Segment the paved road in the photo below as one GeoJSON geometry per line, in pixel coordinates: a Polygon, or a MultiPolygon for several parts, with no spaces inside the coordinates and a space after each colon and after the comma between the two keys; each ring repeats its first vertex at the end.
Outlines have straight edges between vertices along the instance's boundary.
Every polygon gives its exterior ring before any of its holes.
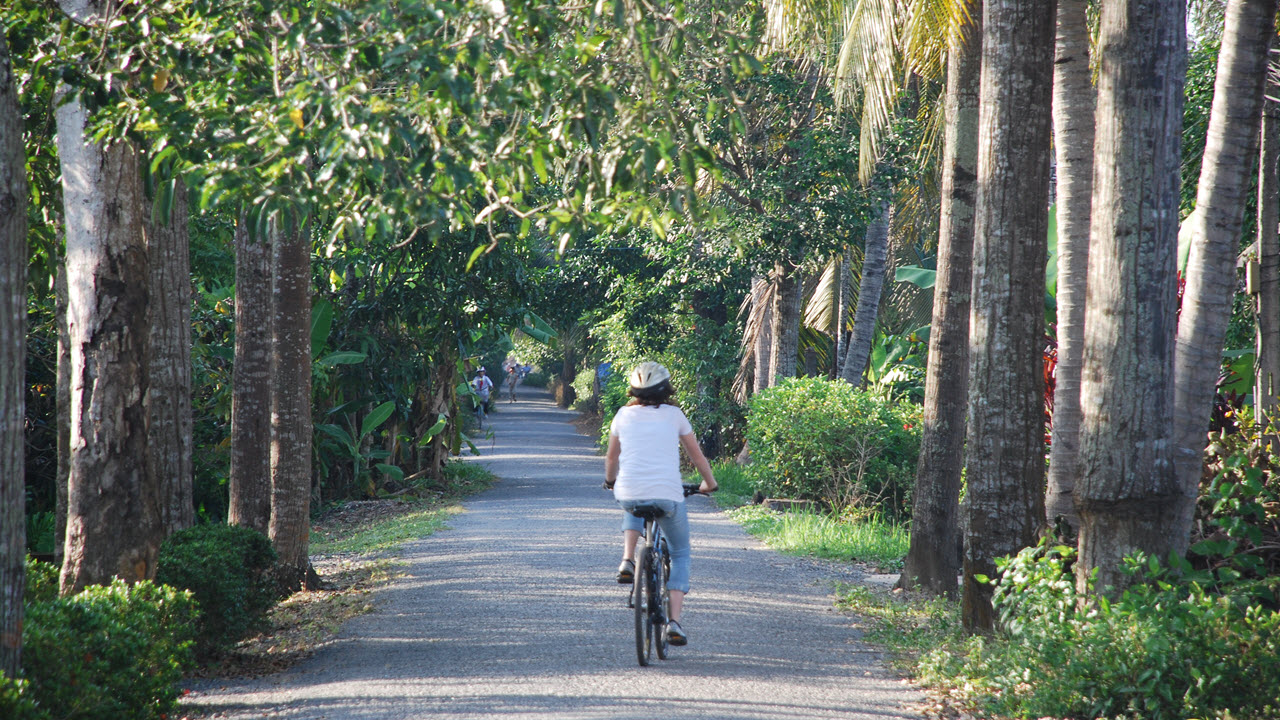
{"type": "Polygon", "coordinates": [[[700,720],[780,720],[918,718],[908,707],[921,698],[916,691],[884,670],[874,649],[860,642],[851,618],[832,610],[828,590],[819,584],[815,564],[783,557],[759,545],[703,498],[690,499],[693,540],[693,585],[683,620],[691,643],[645,669],[636,665],[630,612],[624,608],[625,590],[611,578],[620,552],[619,511],[600,486],[604,467],[592,440],[575,433],[568,412],[557,409],[544,392],[521,388],[521,402],[500,405],[491,422],[494,437],[482,445],[484,461],[503,481],[468,502],[447,531],[406,546],[407,575],[379,592],[379,610],[347,623],[337,641],[290,671],[259,680],[203,685],[190,698],[221,718],[376,719],[533,718],[549,720],[696,718],[700,720]]]}

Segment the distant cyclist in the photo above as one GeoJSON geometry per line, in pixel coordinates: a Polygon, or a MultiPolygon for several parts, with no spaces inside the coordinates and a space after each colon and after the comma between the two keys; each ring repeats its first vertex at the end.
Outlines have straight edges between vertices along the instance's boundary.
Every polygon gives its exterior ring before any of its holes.
{"type": "Polygon", "coordinates": [[[671,553],[671,567],[668,585],[670,596],[670,619],[665,632],[670,645],[687,645],[687,636],[679,624],[684,596],[689,590],[690,566],[690,533],[680,471],[679,451],[682,446],[702,478],[700,492],[714,492],[718,486],[708,462],[701,450],[688,419],[672,399],[674,392],[667,369],[656,362],[642,362],[629,376],[629,394],[633,399],[617,412],[612,422],[605,462],[606,486],[613,488],[615,498],[625,511],[623,519],[623,559],[615,577],[619,583],[633,583],[635,548],[643,527],[643,520],[629,512],[640,504],[659,505],[666,515],[659,520],[671,553]]]}
{"type": "Polygon", "coordinates": [[[508,389],[509,397],[509,402],[516,402],[515,390],[520,378],[520,376],[515,365],[511,365],[507,370],[506,384],[508,389]]]}
{"type": "Polygon", "coordinates": [[[476,375],[471,382],[471,387],[479,398],[486,411],[489,409],[491,394],[494,387],[493,381],[487,377],[486,369],[482,365],[477,371],[476,375]]]}

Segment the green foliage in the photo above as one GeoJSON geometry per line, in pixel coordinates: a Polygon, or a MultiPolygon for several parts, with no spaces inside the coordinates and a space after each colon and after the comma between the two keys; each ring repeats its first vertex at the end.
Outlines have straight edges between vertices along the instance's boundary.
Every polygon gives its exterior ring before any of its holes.
{"type": "Polygon", "coordinates": [[[856,389],[846,383],[818,378],[791,378],[752,397],[747,422],[747,436],[752,455],[751,476],[757,487],[770,496],[818,500],[840,509],[851,507],[874,509],[893,521],[908,516],[920,439],[919,408],[906,402],[886,402],[870,391],[856,389]]]}
{"type": "Polygon", "coordinates": [[[1126,569],[1137,581],[1117,598],[1078,594],[1072,567],[1076,551],[1044,542],[1003,563],[993,600],[999,615],[1001,631],[991,638],[972,638],[963,663],[937,653],[924,664],[925,676],[960,673],[949,682],[980,687],[979,703],[990,713],[1023,718],[1058,717],[1178,720],[1185,718],[1274,718],[1280,710],[1280,614],[1273,603],[1258,602],[1255,583],[1220,583],[1211,591],[1198,581],[1206,577],[1184,566],[1176,570],[1163,569],[1155,560],[1141,557],[1126,559],[1126,569]]]}
{"type": "Polygon", "coordinates": [[[529,372],[521,382],[524,385],[531,387],[542,388],[546,387],[550,379],[548,374],[541,370],[534,370],[529,372]]]}
{"type": "Polygon", "coordinates": [[[234,643],[260,624],[278,596],[271,572],[277,556],[267,537],[253,529],[216,523],[195,526],[174,534],[163,543],[158,562],[156,581],[191,592],[199,604],[200,618],[197,637],[201,654],[213,653],[234,643]]]}
{"type": "Polygon", "coordinates": [[[43,554],[51,554],[55,551],[56,516],[54,512],[45,511],[28,514],[26,518],[26,529],[27,551],[32,553],[43,554]]]}
{"type": "Polygon", "coordinates": [[[883,567],[899,566],[909,547],[909,535],[905,527],[873,517],[852,518],[808,511],[776,512],[762,506],[750,505],[730,511],[730,515],[750,533],[775,549],[791,554],[839,560],[853,560],[870,563],[883,567]]]}
{"type": "Polygon", "coordinates": [[[0,670],[0,716],[12,720],[41,720],[42,716],[31,697],[28,687],[28,681],[20,678],[9,678],[4,672],[0,670]]]}
{"type": "Polygon", "coordinates": [[[744,505],[750,502],[756,490],[746,469],[732,461],[715,463],[712,468],[713,474],[717,481],[719,489],[713,494],[713,498],[717,505],[723,508],[731,508],[744,505]]]}
{"type": "Polygon", "coordinates": [[[26,582],[24,594],[24,603],[29,604],[43,602],[50,602],[58,597],[60,588],[59,569],[55,564],[39,561],[28,556],[25,563],[26,573],[26,582]]]}
{"type": "Polygon", "coordinates": [[[199,609],[191,593],[145,581],[130,586],[118,580],[107,586],[92,586],[74,596],[27,604],[23,642],[23,675],[29,683],[25,692],[39,709],[35,717],[84,720],[160,720],[173,710],[181,693],[176,684],[192,663],[192,647],[199,609]]]}

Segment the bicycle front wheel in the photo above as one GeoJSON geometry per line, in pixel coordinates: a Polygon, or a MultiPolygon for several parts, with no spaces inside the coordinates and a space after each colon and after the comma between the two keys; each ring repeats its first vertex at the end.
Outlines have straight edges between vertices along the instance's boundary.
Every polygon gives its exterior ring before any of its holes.
{"type": "Polygon", "coordinates": [[[640,666],[647,666],[650,662],[653,645],[652,626],[650,615],[650,609],[657,600],[654,598],[653,575],[651,570],[652,560],[650,548],[642,544],[637,548],[633,597],[635,624],[635,639],[637,656],[640,666]]]}

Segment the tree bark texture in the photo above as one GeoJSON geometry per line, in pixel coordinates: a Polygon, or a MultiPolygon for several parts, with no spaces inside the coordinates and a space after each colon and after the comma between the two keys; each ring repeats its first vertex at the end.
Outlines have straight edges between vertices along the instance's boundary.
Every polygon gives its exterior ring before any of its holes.
{"type": "Polygon", "coordinates": [[[798,268],[785,261],[775,265],[773,280],[776,285],[771,315],[773,320],[770,367],[772,371],[771,387],[776,385],[783,379],[797,376],[800,327],[802,319],[803,277],[798,268]]]}
{"type": "Polygon", "coordinates": [[[1089,0],[1058,0],[1054,72],[1053,117],[1057,172],[1056,203],[1057,233],[1057,359],[1054,394],[1052,436],[1046,495],[1046,520],[1053,525],[1060,517],[1073,532],[1080,525],[1072,497],[1078,472],[1079,432],[1081,420],[1080,391],[1084,338],[1084,319],[1089,247],[1090,212],[1092,201],[1095,99],[1089,57],[1090,34],[1086,14],[1089,0]]]}
{"type": "Polygon", "coordinates": [[[994,625],[990,586],[977,582],[977,574],[996,577],[995,560],[1033,544],[1043,516],[1044,480],[1044,399],[1043,395],[1044,271],[1047,258],[1047,206],[1055,1],[988,0],[984,8],[971,319],[967,470],[967,513],[962,610],[963,623],[970,632],[988,632],[994,625]]]}
{"type": "Polygon", "coordinates": [[[1178,326],[1174,367],[1175,413],[1174,460],[1180,489],[1178,523],[1170,528],[1174,550],[1180,553],[1187,547],[1203,465],[1203,451],[1222,358],[1222,350],[1237,283],[1235,264],[1249,183],[1249,174],[1257,151],[1269,45],[1274,31],[1278,0],[1232,0],[1228,3],[1195,209],[1183,225],[1189,239],[1186,283],[1178,326]]]}
{"type": "Polygon", "coordinates": [[[310,241],[305,229],[289,222],[277,222],[274,237],[274,262],[272,370],[273,407],[271,441],[271,466],[272,498],[269,534],[278,555],[282,583],[289,588],[311,587],[314,574],[309,562],[309,510],[311,490],[312,424],[311,411],[310,290],[310,241]]]}
{"type": "Polygon", "coordinates": [[[852,330],[841,375],[844,380],[858,387],[862,386],[873,344],[887,261],[891,207],[886,204],[881,207],[879,215],[868,227],[864,239],[864,248],[857,303],[852,330]]]}
{"type": "Polygon", "coordinates": [[[252,528],[266,535],[269,531],[271,512],[271,448],[272,288],[272,252],[270,238],[252,238],[246,213],[241,213],[234,235],[236,259],[235,313],[235,337],[233,374],[228,523],[252,528]]]}
{"type": "Polygon", "coordinates": [[[70,432],[71,376],[70,337],[67,322],[68,291],[65,266],[58,266],[55,271],[55,314],[58,331],[56,396],[57,418],[57,459],[55,529],[55,561],[60,567],[63,561],[65,546],[68,503],[68,487],[70,471],[70,432]]]}
{"type": "Polygon", "coordinates": [[[147,471],[148,315],[148,267],[141,209],[143,198],[137,153],[127,142],[104,148],[93,145],[85,133],[86,109],[77,98],[57,108],[58,146],[62,171],[66,229],[66,266],[68,286],[68,322],[71,356],[70,455],[67,533],[61,583],[64,595],[118,576],[130,582],[153,577],[160,539],[160,489],[147,471]]]}
{"type": "Polygon", "coordinates": [[[921,588],[933,594],[955,595],[961,566],[958,501],[962,477],[968,378],[968,345],[973,253],[981,50],[981,0],[968,3],[972,22],[949,46],[945,105],[946,121],[944,139],[938,258],[927,366],[921,445],[914,490],[911,541],[897,586],[904,589],[921,588]]]}
{"type": "Polygon", "coordinates": [[[1081,394],[1080,476],[1073,495],[1080,518],[1077,581],[1082,590],[1093,568],[1098,570],[1098,589],[1122,584],[1121,558],[1141,549],[1166,558],[1174,528],[1176,487],[1172,464],[1173,390],[1171,386],[1176,299],[1176,245],[1183,96],[1186,60],[1184,7],[1182,3],[1120,0],[1104,6],[1098,48],[1100,63],[1083,368],[1081,394]]]}
{"type": "MultiPolygon", "coordinates": [[[[1277,398],[1280,394],[1280,103],[1273,98],[1280,97],[1280,84],[1271,81],[1267,86],[1267,98],[1264,103],[1261,135],[1257,204],[1257,238],[1259,261],[1259,285],[1256,307],[1255,416],[1260,423],[1276,423],[1277,398]]],[[[1278,44],[1273,40],[1273,49],[1278,44]]]]}
{"type": "Polygon", "coordinates": [[[173,181],[171,211],[169,217],[153,217],[150,212],[152,202],[147,199],[144,209],[150,277],[149,426],[149,448],[150,470],[159,485],[162,530],[165,537],[194,525],[192,420],[191,296],[187,190],[182,180],[173,181]]]}
{"type": "Polygon", "coordinates": [[[773,377],[771,364],[773,336],[773,322],[772,305],[766,301],[768,280],[758,277],[753,279],[753,302],[758,306],[764,302],[765,307],[759,309],[760,317],[759,326],[754,346],[755,367],[754,374],[754,394],[769,387],[773,377]]]}
{"type": "Polygon", "coordinates": [[[17,98],[17,84],[4,34],[0,32],[0,673],[10,678],[18,677],[21,664],[26,545],[25,522],[25,379],[26,323],[27,213],[28,191],[26,177],[22,117],[17,98]]]}
{"type": "Polygon", "coordinates": [[[833,336],[833,361],[830,376],[833,380],[841,376],[845,352],[848,344],[848,335],[847,331],[852,292],[852,266],[854,255],[852,247],[847,247],[842,253],[838,263],[839,273],[837,304],[832,330],[833,336]]]}

